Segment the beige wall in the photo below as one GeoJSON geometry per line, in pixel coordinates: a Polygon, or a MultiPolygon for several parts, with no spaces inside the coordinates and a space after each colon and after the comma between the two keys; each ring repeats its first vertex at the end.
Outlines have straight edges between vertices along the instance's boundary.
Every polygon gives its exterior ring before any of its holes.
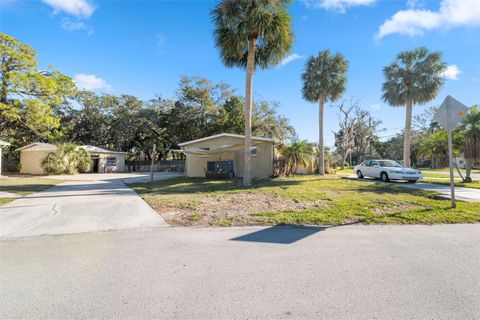
{"type": "MultiPolygon", "coordinates": [[[[243,177],[244,156],[244,152],[242,148],[241,150],[210,155],[208,157],[186,153],[186,164],[185,175],[191,177],[205,177],[208,161],[234,160],[235,177],[243,177]]],[[[273,176],[273,142],[262,142],[259,144],[253,146],[257,147],[257,154],[252,156],[252,176],[254,177],[263,178],[273,176]]],[[[210,147],[214,145],[219,145],[229,143],[239,143],[239,139],[243,143],[243,139],[228,137],[222,137],[212,140],[202,141],[195,144],[188,145],[188,147],[210,147]]]]}
{"type": "Polygon", "coordinates": [[[99,173],[101,173],[106,172],[104,173],[113,172],[124,172],[125,170],[125,155],[123,154],[91,154],[91,156],[99,156],[99,173]],[[107,168],[107,158],[111,158],[110,157],[116,158],[116,166],[108,166],[107,168]]]}
{"type": "MultiPolygon", "coordinates": [[[[43,160],[51,151],[24,151],[26,150],[20,152],[21,173],[30,174],[43,174],[45,173],[41,165],[43,160]]],[[[92,156],[99,156],[99,173],[108,172],[124,172],[126,168],[125,163],[125,154],[105,154],[89,154],[92,156]],[[107,157],[113,157],[117,158],[115,167],[106,167],[107,157]]]]}
{"type": "Polygon", "coordinates": [[[45,174],[41,164],[43,160],[51,151],[20,151],[20,160],[21,166],[20,173],[31,174],[45,174]]]}

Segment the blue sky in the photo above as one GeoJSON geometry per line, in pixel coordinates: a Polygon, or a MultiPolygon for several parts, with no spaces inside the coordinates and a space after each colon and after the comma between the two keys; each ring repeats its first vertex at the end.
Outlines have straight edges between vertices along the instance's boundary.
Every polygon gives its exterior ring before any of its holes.
{"type": "MultiPolygon", "coordinates": [[[[42,68],[50,65],[75,79],[79,86],[115,94],[132,94],[146,100],[160,94],[163,98],[173,98],[180,76],[202,76],[216,82],[225,81],[243,95],[245,72],[239,69],[227,69],[221,63],[211,35],[212,27],[209,14],[216,1],[178,1],[24,0],[1,0],[0,30],[35,48],[42,68]]],[[[450,66],[444,89],[430,105],[438,105],[448,93],[467,105],[480,104],[480,0],[306,0],[293,2],[290,8],[295,36],[295,43],[288,63],[268,70],[259,70],[254,77],[255,96],[280,103],[279,112],[289,118],[301,138],[316,141],[318,134],[318,106],[302,100],[300,76],[306,57],[326,48],[343,53],[349,61],[348,84],[343,99],[358,98],[364,108],[383,121],[381,136],[390,136],[404,127],[405,113],[404,108],[392,108],[381,101],[382,68],[390,63],[398,52],[423,46],[443,52],[444,61],[450,66]]],[[[337,130],[338,115],[335,106],[328,106],[325,115],[326,145],[333,145],[333,130],[337,130]]],[[[415,113],[422,113],[426,106],[416,106],[415,113]]]]}

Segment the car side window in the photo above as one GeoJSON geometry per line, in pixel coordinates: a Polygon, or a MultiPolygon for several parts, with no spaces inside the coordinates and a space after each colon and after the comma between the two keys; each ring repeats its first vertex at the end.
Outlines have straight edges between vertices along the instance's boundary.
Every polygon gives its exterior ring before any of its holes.
{"type": "Polygon", "coordinates": [[[366,167],[370,166],[371,161],[365,161],[363,165],[364,166],[368,166],[366,167]]]}
{"type": "Polygon", "coordinates": [[[370,167],[371,165],[372,167],[376,165],[377,165],[379,164],[375,161],[371,161],[370,163],[370,167]]]}

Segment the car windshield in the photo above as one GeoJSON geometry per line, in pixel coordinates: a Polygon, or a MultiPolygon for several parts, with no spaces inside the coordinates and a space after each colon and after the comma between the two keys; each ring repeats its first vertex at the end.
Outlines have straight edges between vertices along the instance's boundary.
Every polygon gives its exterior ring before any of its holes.
{"type": "Polygon", "coordinates": [[[379,166],[384,167],[395,167],[402,168],[404,167],[400,164],[394,161],[388,160],[379,160],[381,161],[377,161],[379,165],[379,166]]]}

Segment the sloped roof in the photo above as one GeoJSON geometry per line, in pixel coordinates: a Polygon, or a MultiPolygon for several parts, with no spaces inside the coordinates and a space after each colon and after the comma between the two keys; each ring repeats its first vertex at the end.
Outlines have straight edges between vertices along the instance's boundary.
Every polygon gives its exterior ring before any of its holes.
{"type": "MultiPolygon", "coordinates": [[[[17,149],[16,151],[55,151],[57,150],[57,146],[53,144],[45,143],[34,143],[17,149]]],[[[89,153],[93,153],[114,154],[126,154],[126,152],[121,152],[108,150],[93,146],[89,145],[82,145],[84,146],[79,146],[79,148],[83,149],[89,153]]]]}
{"type": "Polygon", "coordinates": [[[90,153],[106,153],[123,154],[128,154],[125,152],[113,151],[97,147],[90,145],[83,145],[78,147],[90,153]]]}
{"type": "Polygon", "coordinates": [[[57,150],[57,146],[53,144],[45,143],[33,143],[26,146],[16,149],[16,151],[55,151],[57,150]]]}
{"type": "MultiPolygon", "coordinates": [[[[180,145],[178,146],[185,146],[193,144],[204,141],[212,140],[217,139],[223,137],[228,137],[244,139],[246,137],[243,135],[225,133],[215,135],[211,136],[193,140],[178,144],[180,145]]],[[[252,135],[252,140],[260,141],[273,142],[274,142],[274,139],[270,138],[260,137],[253,137],[252,135]]]]}

